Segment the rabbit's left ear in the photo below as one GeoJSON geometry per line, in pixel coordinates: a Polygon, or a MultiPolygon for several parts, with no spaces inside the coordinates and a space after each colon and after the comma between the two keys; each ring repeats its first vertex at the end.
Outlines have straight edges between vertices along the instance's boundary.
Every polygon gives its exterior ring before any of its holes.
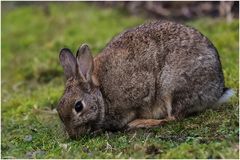
{"type": "Polygon", "coordinates": [[[76,73],[76,67],[77,63],[76,59],[73,55],[71,51],[67,48],[63,48],[60,52],[59,57],[60,62],[64,70],[64,72],[66,79],[69,79],[70,77],[74,77],[76,73]]]}
{"type": "Polygon", "coordinates": [[[88,82],[92,81],[91,80],[93,69],[93,57],[89,48],[87,44],[83,44],[78,50],[77,53],[76,58],[77,56],[77,69],[79,73],[79,74],[83,81],[88,82]]]}

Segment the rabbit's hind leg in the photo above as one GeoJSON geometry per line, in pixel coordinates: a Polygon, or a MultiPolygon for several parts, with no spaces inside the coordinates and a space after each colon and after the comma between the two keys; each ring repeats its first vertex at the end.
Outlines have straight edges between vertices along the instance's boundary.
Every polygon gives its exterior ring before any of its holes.
{"type": "Polygon", "coordinates": [[[163,98],[167,112],[167,115],[165,119],[136,119],[132,121],[129,123],[128,124],[128,129],[145,128],[150,128],[159,126],[164,124],[169,121],[172,121],[176,119],[173,115],[172,117],[171,111],[172,113],[172,100],[171,96],[166,96],[163,98]]]}
{"type": "Polygon", "coordinates": [[[165,124],[167,121],[167,119],[158,120],[156,119],[136,119],[134,120],[129,123],[128,124],[128,129],[144,128],[150,128],[165,124]]]}

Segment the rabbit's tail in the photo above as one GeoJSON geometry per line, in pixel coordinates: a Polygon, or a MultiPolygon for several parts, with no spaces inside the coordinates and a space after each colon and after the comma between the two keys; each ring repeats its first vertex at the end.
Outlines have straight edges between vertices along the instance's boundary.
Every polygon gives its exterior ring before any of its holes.
{"type": "Polygon", "coordinates": [[[223,94],[222,95],[218,100],[216,104],[217,106],[222,104],[228,101],[229,101],[229,100],[235,93],[233,89],[228,88],[224,88],[223,90],[223,94]]]}

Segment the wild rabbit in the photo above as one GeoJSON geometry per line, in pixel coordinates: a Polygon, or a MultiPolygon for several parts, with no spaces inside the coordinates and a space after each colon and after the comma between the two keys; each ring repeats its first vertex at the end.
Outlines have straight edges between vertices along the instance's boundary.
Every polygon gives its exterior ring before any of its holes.
{"type": "Polygon", "coordinates": [[[181,119],[193,113],[200,112],[227,101],[232,96],[233,90],[224,87],[224,78],[218,53],[214,46],[208,39],[195,29],[177,23],[166,21],[155,21],[126,31],[112,39],[102,52],[93,58],[89,47],[85,44],[79,48],[75,57],[70,50],[65,48],[60,51],[59,57],[67,80],[64,93],[58,105],[57,109],[60,117],[63,122],[68,133],[71,138],[76,138],[83,134],[101,129],[106,130],[119,130],[125,128],[129,128],[154,127],[162,124],[170,120],[181,119]]]}

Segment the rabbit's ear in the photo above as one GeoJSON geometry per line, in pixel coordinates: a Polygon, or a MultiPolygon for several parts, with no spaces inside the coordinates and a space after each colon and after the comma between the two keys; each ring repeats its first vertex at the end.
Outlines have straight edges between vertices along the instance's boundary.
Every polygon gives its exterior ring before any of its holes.
{"type": "Polygon", "coordinates": [[[77,66],[80,75],[82,79],[86,82],[90,82],[91,80],[92,73],[93,69],[93,58],[90,50],[87,44],[84,44],[78,49],[77,54],[77,64],[78,68],[77,66]]]}
{"type": "Polygon", "coordinates": [[[59,56],[60,62],[64,70],[64,75],[65,73],[66,79],[68,79],[76,75],[76,67],[77,65],[76,58],[75,58],[70,50],[66,48],[63,48],[60,52],[59,56]]]}

